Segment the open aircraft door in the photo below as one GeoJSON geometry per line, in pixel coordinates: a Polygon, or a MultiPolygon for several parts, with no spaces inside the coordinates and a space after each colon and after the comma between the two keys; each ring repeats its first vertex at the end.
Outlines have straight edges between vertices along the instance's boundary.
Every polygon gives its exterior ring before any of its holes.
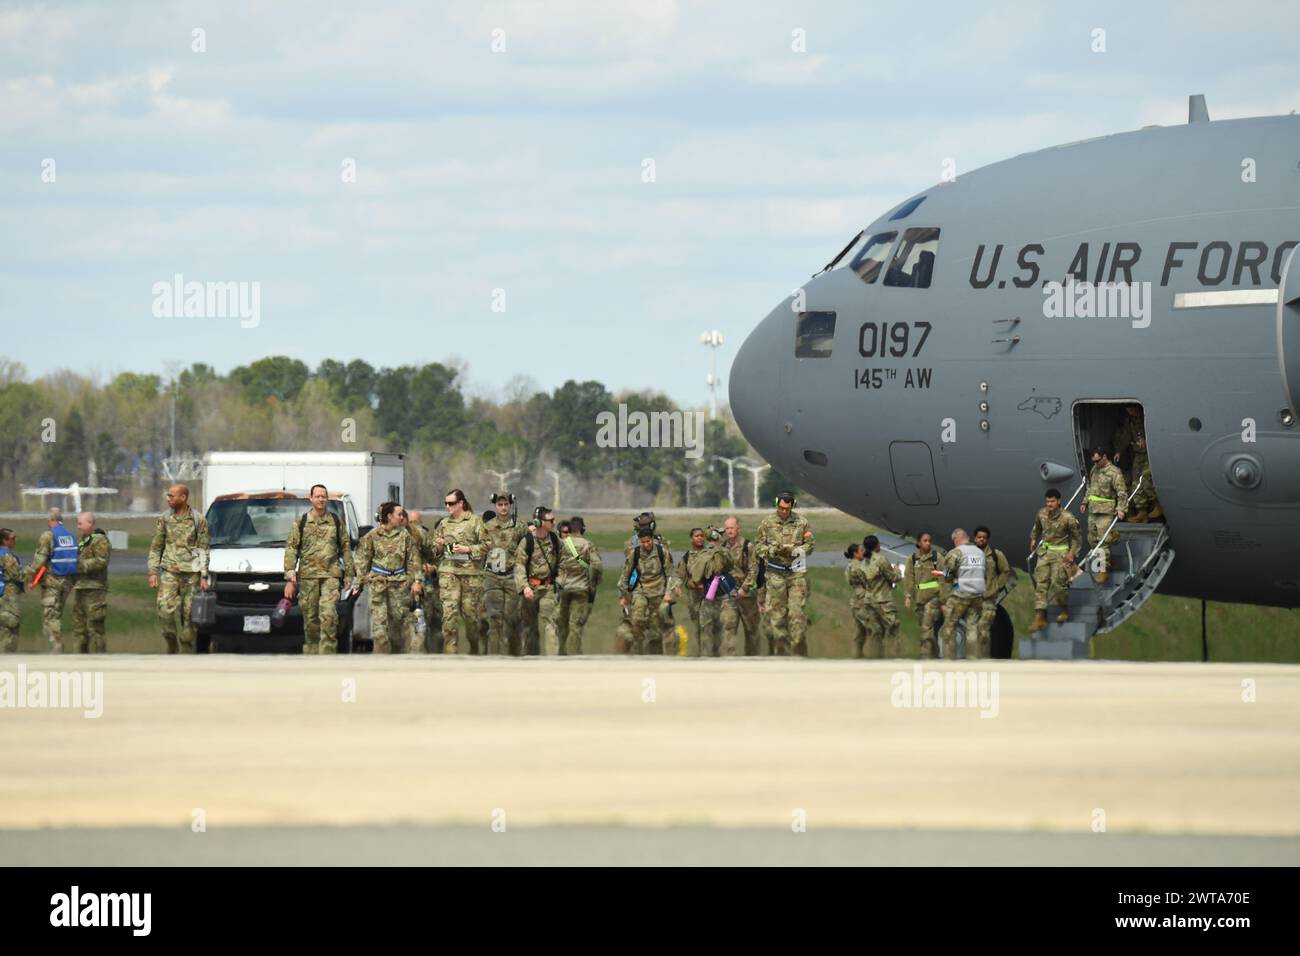
{"type": "Polygon", "coordinates": [[[1292,416],[1300,420],[1300,254],[1300,246],[1291,249],[1281,274],[1277,318],[1277,344],[1281,375],[1285,394],[1292,416]]]}

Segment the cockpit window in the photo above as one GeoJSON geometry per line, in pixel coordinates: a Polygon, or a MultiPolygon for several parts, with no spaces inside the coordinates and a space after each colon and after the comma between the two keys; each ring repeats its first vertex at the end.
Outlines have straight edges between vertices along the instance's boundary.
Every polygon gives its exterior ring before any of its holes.
{"type": "Polygon", "coordinates": [[[906,218],[919,207],[926,197],[921,196],[906,202],[895,212],[889,217],[891,221],[898,221],[906,218]]]}
{"type": "Polygon", "coordinates": [[[795,357],[800,358],[826,358],[831,356],[836,320],[836,312],[818,311],[799,313],[797,317],[795,347],[795,357]]]}
{"type": "Polygon", "coordinates": [[[932,227],[906,229],[884,278],[884,286],[926,288],[930,287],[937,252],[940,229],[932,227]]]}
{"type": "Polygon", "coordinates": [[[871,236],[850,261],[850,267],[864,283],[871,284],[875,282],[888,256],[889,248],[897,236],[897,232],[887,232],[871,236]]]}

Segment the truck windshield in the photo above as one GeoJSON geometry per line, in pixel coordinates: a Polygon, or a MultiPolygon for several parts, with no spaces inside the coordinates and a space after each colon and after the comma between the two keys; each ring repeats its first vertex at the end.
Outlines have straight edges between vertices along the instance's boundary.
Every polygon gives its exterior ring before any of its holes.
{"type": "MultiPolygon", "coordinates": [[[[209,507],[206,517],[211,532],[211,548],[273,547],[285,545],[292,526],[312,506],[307,498],[283,498],[265,499],[251,498],[216,501],[209,507]]],[[[344,521],[341,502],[332,499],[326,506],[340,521],[344,521]]]]}

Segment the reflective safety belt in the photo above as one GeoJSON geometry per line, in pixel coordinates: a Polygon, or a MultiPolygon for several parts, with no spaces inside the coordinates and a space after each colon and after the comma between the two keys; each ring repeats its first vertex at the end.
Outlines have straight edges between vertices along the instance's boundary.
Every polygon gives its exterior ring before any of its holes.
{"type": "Polygon", "coordinates": [[[927,582],[920,583],[916,586],[918,590],[931,589],[939,588],[939,581],[929,581],[927,582]]]}
{"type": "Polygon", "coordinates": [[[1059,545],[1044,543],[1042,546],[1044,550],[1053,551],[1064,551],[1068,550],[1069,546],[1068,544],[1059,544],[1059,545]]]}
{"type": "Polygon", "coordinates": [[[1092,501],[1115,504],[1117,499],[1113,499],[1092,495],[1087,496],[1087,501],[1092,501]]]}
{"type": "Polygon", "coordinates": [[[402,574],[404,573],[404,569],[394,570],[389,570],[372,564],[370,571],[374,573],[378,573],[387,576],[402,574]]]}
{"type": "Polygon", "coordinates": [[[577,559],[579,564],[590,573],[590,567],[588,563],[581,560],[571,535],[565,537],[564,541],[570,554],[573,558],[577,559]]]}

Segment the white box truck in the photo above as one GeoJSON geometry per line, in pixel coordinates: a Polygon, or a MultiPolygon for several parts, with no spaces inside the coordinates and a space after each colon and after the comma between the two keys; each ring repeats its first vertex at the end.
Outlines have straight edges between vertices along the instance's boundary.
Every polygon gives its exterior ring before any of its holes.
{"type": "MultiPolygon", "coordinates": [[[[211,529],[210,585],[216,596],[216,618],[199,640],[221,651],[300,652],[303,642],[303,624],[297,605],[281,628],[271,627],[272,615],[284,592],[284,549],[291,528],[310,507],[308,496],[311,485],[324,484],[330,493],[329,508],[345,526],[353,547],[372,523],[378,505],[387,500],[402,501],[405,482],[403,455],[373,452],[212,452],[203,457],[203,491],[206,518],[211,529]]],[[[352,634],[369,635],[368,592],[363,592],[353,610],[350,627],[340,622],[339,651],[352,649],[352,634]]]]}

